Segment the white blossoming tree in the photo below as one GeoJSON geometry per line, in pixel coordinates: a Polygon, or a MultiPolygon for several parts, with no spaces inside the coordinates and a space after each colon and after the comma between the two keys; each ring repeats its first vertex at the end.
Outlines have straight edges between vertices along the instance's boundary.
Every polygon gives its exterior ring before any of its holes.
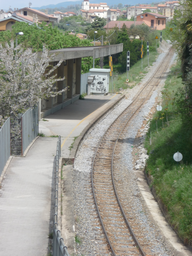
{"type": "Polygon", "coordinates": [[[61,91],[55,92],[55,89],[53,92],[53,85],[58,81],[64,80],[64,77],[60,78],[56,78],[55,70],[61,65],[62,61],[58,62],[56,66],[51,66],[49,62],[53,61],[53,57],[48,57],[48,51],[45,47],[43,53],[32,52],[32,49],[28,49],[24,50],[21,46],[14,47],[14,43],[12,40],[9,45],[7,42],[3,47],[0,43],[0,114],[2,117],[4,119],[11,115],[15,116],[20,113],[26,110],[27,108],[32,107],[38,104],[40,98],[43,99],[55,96],[68,89],[66,88],[61,91]]]}

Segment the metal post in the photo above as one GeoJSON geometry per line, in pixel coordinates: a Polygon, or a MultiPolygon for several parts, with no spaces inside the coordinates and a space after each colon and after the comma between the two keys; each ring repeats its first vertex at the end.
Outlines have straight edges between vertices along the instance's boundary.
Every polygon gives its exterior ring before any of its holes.
{"type": "Polygon", "coordinates": [[[15,58],[17,61],[17,43],[18,45],[17,38],[17,33],[16,35],[16,54],[15,58]]]}
{"type": "Polygon", "coordinates": [[[128,80],[128,73],[130,66],[130,51],[127,51],[127,82],[128,80]]]}
{"type": "Polygon", "coordinates": [[[148,68],[149,66],[149,42],[147,42],[147,50],[148,62],[148,68]]]}
{"type": "MultiPolygon", "coordinates": [[[[94,52],[94,48],[93,50],[93,68],[95,68],[95,61],[94,52]]],[[[95,45],[95,33],[97,33],[97,31],[94,31],[94,47],[95,45]]]]}
{"type": "MultiPolygon", "coordinates": [[[[103,68],[103,57],[101,57],[100,60],[100,67],[103,68]]],[[[101,37],[101,44],[103,47],[103,34],[101,37]]]]}
{"type": "Polygon", "coordinates": [[[143,69],[143,40],[141,40],[141,69],[143,69]]]}
{"type": "Polygon", "coordinates": [[[157,38],[156,40],[156,52],[157,50],[157,38]]]}

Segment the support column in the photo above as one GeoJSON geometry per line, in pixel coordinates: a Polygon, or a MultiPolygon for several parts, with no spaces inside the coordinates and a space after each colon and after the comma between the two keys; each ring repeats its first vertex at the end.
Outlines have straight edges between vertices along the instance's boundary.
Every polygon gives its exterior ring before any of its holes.
{"type": "Polygon", "coordinates": [[[67,69],[68,67],[67,74],[67,86],[69,86],[67,94],[67,98],[70,99],[72,99],[72,94],[73,78],[73,59],[69,60],[67,62],[67,69]]]}
{"type": "Polygon", "coordinates": [[[77,58],[79,59],[76,59],[76,94],[80,94],[81,92],[81,58],[77,58]]]}

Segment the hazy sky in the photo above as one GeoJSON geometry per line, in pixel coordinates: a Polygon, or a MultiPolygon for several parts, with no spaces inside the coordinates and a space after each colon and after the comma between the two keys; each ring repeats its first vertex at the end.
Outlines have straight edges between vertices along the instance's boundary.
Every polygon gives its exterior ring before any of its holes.
{"type": "Polygon", "coordinates": [[[29,7],[29,2],[33,3],[32,4],[31,8],[36,7],[38,7],[51,4],[57,4],[61,2],[68,1],[66,0],[0,0],[0,11],[1,9],[8,10],[10,6],[12,9],[16,8],[29,7]]]}

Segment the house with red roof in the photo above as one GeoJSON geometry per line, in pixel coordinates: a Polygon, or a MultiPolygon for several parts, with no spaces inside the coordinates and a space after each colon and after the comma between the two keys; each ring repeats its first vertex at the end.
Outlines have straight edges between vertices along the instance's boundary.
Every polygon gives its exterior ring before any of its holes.
{"type": "Polygon", "coordinates": [[[137,20],[139,22],[143,22],[148,26],[153,29],[160,30],[162,30],[166,28],[166,21],[167,17],[157,13],[152,13],[149,12],[145,13],[137,15],[136,21],[137,20]]]}
{"type": "Polygon", "coordinates": [[[17,11],[17,15],[18,13],[26,18],[30,18],[36,21],[37,22],[43,22],[43,21],[47,23],[53,23],[58,22],[58,18],[53,16],[54,15],[49,15],[42,12],[41,11],[26,7],[18,10],[17,11]]]}
{"type": "Polygon", "coordinates": [[[30,25],[34,23],[34,22],[33,18],[27,17],[24,16],[19,13],[14,13],[7,15],[2,19],[0,21],[0,31],[12,30],[12,26],[16,23],[14,22],[24,22],[29,24],[30,25]]]}

